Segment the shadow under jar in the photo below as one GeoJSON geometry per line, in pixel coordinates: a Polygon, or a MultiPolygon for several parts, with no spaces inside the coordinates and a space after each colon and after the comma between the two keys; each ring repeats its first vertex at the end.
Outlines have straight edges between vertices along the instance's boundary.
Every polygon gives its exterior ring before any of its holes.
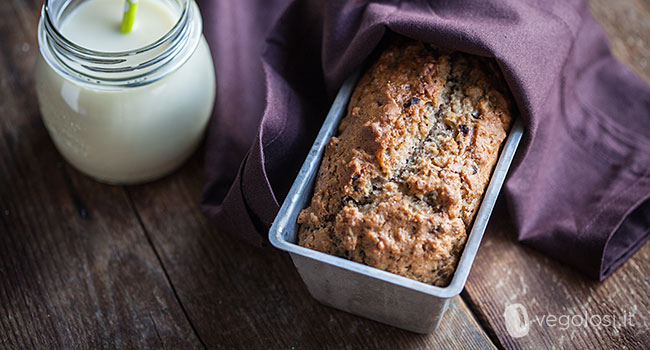
{"type": "Polygon", "coordinates": [[[45,0],[38,28],[38,38],[41,54],[37,62],[35,81],[43,121],[55,145],[67,161],[81,171],[102,182],[121,184],[139,183],[156,179],[176,169],[191,155],[200,142],[212,111],[215,95],[215,75],[209,47],[202,34],[202,19],[197,5],[192,0],[140,0],[134,31],[124,35],[119,29],[122,13],[122,3],[110,0],[45,0]]]}

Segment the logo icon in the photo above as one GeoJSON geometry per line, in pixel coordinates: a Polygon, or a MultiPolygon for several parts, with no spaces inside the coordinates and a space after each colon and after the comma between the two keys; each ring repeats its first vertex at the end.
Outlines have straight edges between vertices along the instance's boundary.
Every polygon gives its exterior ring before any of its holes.
{"type": "Polygon", "coordinates": [[[517,303],[511,304],[505,307],[504,316],[506,328],[510,336],[514,338],[519,338],[527,335],[530,329],[530,323],[527,311],[525,307],[522,304],[517,303]]]}

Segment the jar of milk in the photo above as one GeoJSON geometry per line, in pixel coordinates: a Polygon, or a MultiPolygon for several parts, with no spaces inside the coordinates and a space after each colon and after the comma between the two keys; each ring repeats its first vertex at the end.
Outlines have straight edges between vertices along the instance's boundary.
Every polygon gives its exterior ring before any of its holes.
{"type": "Polygon", "coordinates": [[[83,172],[101,181],[124,184],[144,182],[163,176],[181,165],[192,153],[200,142],[212,110],[215,96],[215,74],[209,48],[202,34],[202,19],[198,8],[193,0],[139,0],[134,26],[130,33],[125,34],[120,31],[125,0],[45,0],[38,30],[38,39],[41,53],[36,68],[36,90],[44,123],[55,145],[67,161],[83,172]]]}

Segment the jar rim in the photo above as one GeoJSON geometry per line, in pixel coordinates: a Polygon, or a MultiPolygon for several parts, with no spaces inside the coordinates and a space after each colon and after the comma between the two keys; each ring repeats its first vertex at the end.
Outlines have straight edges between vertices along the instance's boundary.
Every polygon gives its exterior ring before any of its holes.
{"type": "Polygon", "coordinates": [[[179,18],[174,25],[165,35],[154,42],[141,47],[130,50],[112,52],[89,49],[78,44],[70,40],[58,30],[52,17],[49,5],[52,0],[44,0],[42,15],[44,17],[49,30],[57,39],[71,48],[79,52],[95,56],[116,57],[128,56],[137,53],[145,52],[160,46],[171,38],[175,33],[179,31],[182,25],[187,18],[189,10],[189,0],[176,0],[181,2],[182,9],[179,18]]]}
{"type": "MultiPolygon", "coordinates": [[[[165,35],[153,42],[141,47],[130,50],[113,52],[90,49],[74,42],[69,39],[59,31],[56,15],[62,18],[58,22],[65,18],[65,13],[74,2],[67,1],[62,4],[58,14],[53,13],[51,5],[52,0],[45,0],[42,9],[39,23],[38,38],[41,53],[46,62],[56,70],[79,81],[95,85],[112,86],[138,86],[148,84],[157,80],[170,73],[184,63],[197,46],[202,33],[202,22],[198,13],[193,15],[194,10],[198,11],[197,7],[188,0],[170,0],[179,4],[179,17],[175,24],[165,35]]],[[[75,7],[79,5],[85,1],[79,1],[75,7]]]]}

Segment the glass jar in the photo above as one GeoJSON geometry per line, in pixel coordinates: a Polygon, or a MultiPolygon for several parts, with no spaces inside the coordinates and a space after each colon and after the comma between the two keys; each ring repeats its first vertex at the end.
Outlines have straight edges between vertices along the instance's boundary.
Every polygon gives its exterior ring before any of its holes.
{"type": "MultiPolygon", "coordinates": [[[[142,47],[116,52],[81,46],[61,33],[60,26],[75,9],[90,0],[45,0],[38,28],[38,38],[41,54],[37,62],[35,81],[41,114],[45,125],[56,147],[68,162],[81,171],[100,181],[121,184],[139,183],[159,178],[181,165],[195,150],[201,139],[212,111],[215,95],[215,79],[214,68],[208,44],[202,34],[202,20],[197,4],[192,0],[157,0],[178,18],[171,30],[158,39],[142,47]]],[[[102,44],[93,42],[94,47],[102,44]]]]}

